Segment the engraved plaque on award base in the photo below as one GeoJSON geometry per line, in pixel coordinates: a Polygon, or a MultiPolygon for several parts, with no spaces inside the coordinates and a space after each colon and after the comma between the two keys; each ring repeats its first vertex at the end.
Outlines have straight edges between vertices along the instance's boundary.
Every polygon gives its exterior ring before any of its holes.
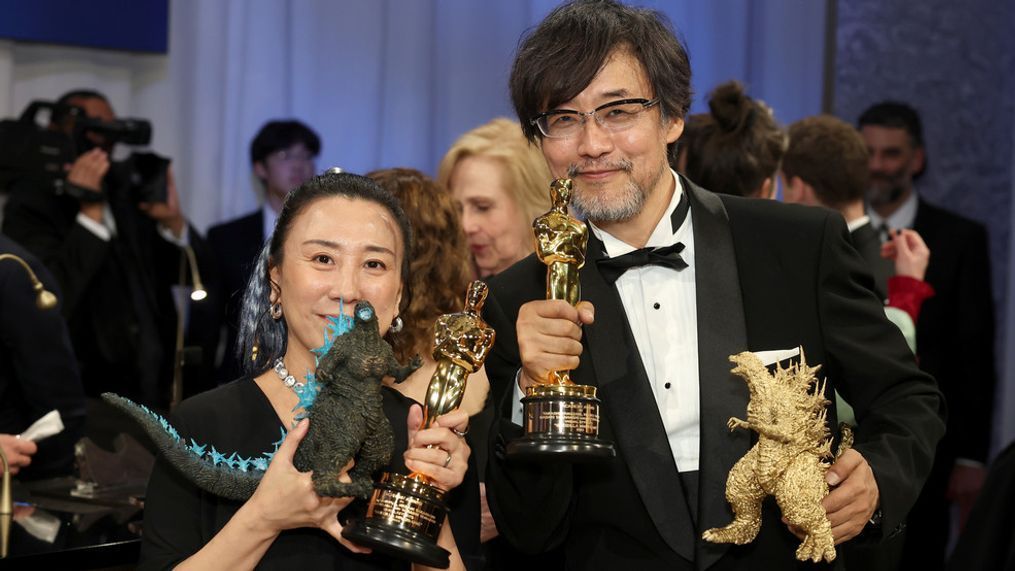
{"type": "Polygon", "coordinates": [[[361,546],[371,548],[376,551],[432,567],[446,568],[450,565],[449,552],[437,545],[437,540],[447,513],[443,490],[409,476],[386,472],[376,484],[367,509],[366,519],[348,524],[341,535],[361,546]]]}
{"type": "Polygon", "coordinates": [[[506,451],[510,458],[572,461],[570,462],[591,461],[615,457],[615,451],[612,443],[598,438],[600,401],[596,396],[596,387],[572,384],[568,385],[537,385],[527,389],[527,396],[523,398],[525,436],[508,443],[506,451]]]}

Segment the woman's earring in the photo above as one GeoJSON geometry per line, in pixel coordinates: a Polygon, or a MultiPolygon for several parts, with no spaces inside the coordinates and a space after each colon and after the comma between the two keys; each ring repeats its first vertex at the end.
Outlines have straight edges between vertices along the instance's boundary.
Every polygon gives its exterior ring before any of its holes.
{"type": "Polygon", "coordinates": [[[393,333],[399,333],[403,328],[403,321],[400,316],[394,317],[394,319],[389,330],[393,333]]]}
{"type": "Polygon", "coordinates": [[[254,344],[252,348],[251,355],[251,360],[252,362],[256,362],[258,354],[259,348],[258,344],[254,344]]]}
{"type": "Polygon", "coordinates": [[[277,303],[271,304],[269,311],[272,318],[277,321],[277,320],[281,319],[282,315],[282,307],[280,303],[276,302],[277,303]]]}

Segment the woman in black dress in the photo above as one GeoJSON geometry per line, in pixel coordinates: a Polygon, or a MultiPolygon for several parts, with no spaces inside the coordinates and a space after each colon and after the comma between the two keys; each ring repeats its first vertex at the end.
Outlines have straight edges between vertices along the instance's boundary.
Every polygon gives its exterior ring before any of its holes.
{"type": "MultiPolygon", "coordinates": [[[[292,371],[298,379],[316,369],[312,349],[323,345],[325,324],[341,311],[350,314],[359,299],[372,303],[384,336],[401,328],[398,315],[409,299],[407,254],[411,244],[409,224],[396,199],[367,178],[349,174],[323,174],[288,195],[273,234],[261,254],[245,292],[239,338],[247,376],[185,401],[175,410],[172,421],[182,437],[249,458],[278,449],[255,494],[245,502],[228,501],[200,490],[159,459],[148,486],[140,569],[409,569],[408,563],[371,554],[341,537],[342,521],[362,503],[348,498],[322,498],[314,492],[309,473],[300,473],[292,466],[292,455],[307,429],[307,421],[293,422],[300,399],[281,373],[292,371]]],[[[467,431],[468,417],[461,410],[442,416],[434,427],[420,431],[421,409],[413,401],[390,389],[384,389],[384,409],[394,428],[396,454],[389,469],[396,471],[416,470],[432,477],[436,485],[449,490],[464,482],[471,450],[460,435],[467,431]]],[[[454,534],[446,520],[438,543],[452,553],[451,569],[464,569],[454,534]]]]}

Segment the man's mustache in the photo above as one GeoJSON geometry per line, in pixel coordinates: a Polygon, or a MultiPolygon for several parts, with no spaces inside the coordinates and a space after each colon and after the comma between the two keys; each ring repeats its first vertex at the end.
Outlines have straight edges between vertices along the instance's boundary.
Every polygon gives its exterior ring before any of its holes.
{"type": "Polygon", "coordinates": [[[633,162],[625,160],[617,161],[604,161],[600,162],[592,161],[586,161],[579,166],[577,163],[573,163],[569,166],[567,176],[573,178],[586,172],[591,172],[611,170],[619,170],[630,173],[633,169],[633,162]]]}

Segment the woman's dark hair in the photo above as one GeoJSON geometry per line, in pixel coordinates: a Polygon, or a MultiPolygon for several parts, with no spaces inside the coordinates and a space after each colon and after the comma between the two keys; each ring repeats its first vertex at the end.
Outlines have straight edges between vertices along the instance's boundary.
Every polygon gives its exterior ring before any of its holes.
{"type": "Polygon", "coordinates": [[[712,191],[742,196],[756,196],[765,179],[775,175],[788,143],[787,135],[777,123],[770,108],[762,102],[748,97],[740,83],[732,81],[717,86],[709,97],[710,113],[693,115],[688,118],[684,134],[679,141],[681,145],[680,153],[686,157],[685,174],[694,182],[712,191]]]}
{"type": "Polygon", "coordinates": [[[509,84],[512,101],[526,137],[534,143],[542,134],[531,121],[536,115],[572,99],[588,86],[599,72],[608,57],[617,49],[628,49],[642,64],[653,92],[643,96],[660,98],[663,118],[683,118],[691,102],[691,71],[686,49],[674,35],[666,16],[653,10],[629,7],[611,0],[572,1],[556,8],[532,31],[523,38],[513,65],[509,84]]]}
{"type": "Polygon", "coordinates": [[[284,244],[294,223],[300,214],[317,200],[336,196],[369,201],[384,207],[395,219],[400,230],[404,251],[401,267],[402,294],[400,312],[412,302],[409,261],[413,243],[410,223],[397,199],[369,178],[349,173],[328,173],[313,178],[287,195],[284,201],[272,234],[263,247],[244,292],[240,313],[238,341],[238,355],[246,374],[259,375],[272,366],[275,360],[285,354],[288,334],[285,318],[274,320],[269,314],[271,286],[269,269],[282,263],[284,244]],[[256,358],[250,359],[255,344],[257,348],[256,358]]]}

